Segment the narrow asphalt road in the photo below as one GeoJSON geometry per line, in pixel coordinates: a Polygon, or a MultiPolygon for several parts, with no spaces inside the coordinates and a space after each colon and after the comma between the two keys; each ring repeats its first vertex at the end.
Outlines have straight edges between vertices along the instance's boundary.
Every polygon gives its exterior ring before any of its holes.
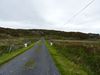
{"type": "Polygon", "coordinates": [[[41,39],[41,43],[36,43],[34,47],[20,55],[16,57],[0,67],[0,75],[60,75],[51,57],[45,44],[45,40],[43,39],[41,39]]]}

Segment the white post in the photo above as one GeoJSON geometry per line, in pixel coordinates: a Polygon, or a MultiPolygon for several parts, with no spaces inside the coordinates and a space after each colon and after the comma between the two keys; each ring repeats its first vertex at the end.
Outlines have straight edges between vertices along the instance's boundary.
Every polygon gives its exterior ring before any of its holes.
{"type": "Polygon", "coordinates": [[[27,43],[25,43],[24,46],[27,47],[27,43]]]}
{"type": "Polygon", "coordinates": [[[51,41],[50,43],[51,47],[53,44],[51,41]]]}

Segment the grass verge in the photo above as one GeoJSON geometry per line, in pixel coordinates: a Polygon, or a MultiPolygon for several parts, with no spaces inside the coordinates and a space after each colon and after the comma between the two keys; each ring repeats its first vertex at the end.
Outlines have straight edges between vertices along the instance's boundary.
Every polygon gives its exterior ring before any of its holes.
{"type": "Polygon", "coordinates": [[[7,62],[17,56],[23,53],[34,46],[34,43],[32,43],[32,44],[25,48],[20,49],[10,53],[4,54],[0,57],[0,65],[1,65],[7,62]]]}
{"type": "Polygon", "coordinates": [[[47,41],[46,44],[47,48],[48,46],[49,51],[52,56],[54,61],[55,61],[56,66],[58,67],[59,71],[61,74],[62,75],[87,75],[89,74],[85,71],[84,71],[82,67],[79,66],[81,65],[78,65],[71,61],[65,57],[60,53],[52,46],[50,46],[50,45],[47,41]]]}

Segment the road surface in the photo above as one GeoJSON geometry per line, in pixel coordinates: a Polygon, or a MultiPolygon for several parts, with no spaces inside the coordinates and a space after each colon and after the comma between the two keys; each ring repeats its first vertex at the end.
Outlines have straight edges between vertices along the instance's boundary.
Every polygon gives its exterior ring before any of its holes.
{"type": "Polygon", "coordinates": [[[34,47],[20,55],[16,57],[0,67],[0,75],[60,75],[51,57],[45,44],[45,40],[43,39],[41,39],[41,43],[39,44],[40,43],[36,43],[34,47]]]}

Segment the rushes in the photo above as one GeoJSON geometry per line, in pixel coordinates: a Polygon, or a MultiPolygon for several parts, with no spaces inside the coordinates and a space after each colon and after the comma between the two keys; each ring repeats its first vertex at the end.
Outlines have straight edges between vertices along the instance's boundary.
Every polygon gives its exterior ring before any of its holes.
{"type": "Polygon", "coordinates": [[[30,43],[34,41],[33,40],[32,38],[13,38],[11,39],[0,39],[0,56],[2,56],[4,54],[12,52],[22,48],[24,48],[24,43],[26,43],[27,41],[28,45],[32,44],[30,43]]]}
{"type": "Polygon", "coordinates": [[[55,49],[56,47],[57,52],[61,54],[62,56],[78,65],[81,65],[79,66],[84,67],[82,68],[90,74],[88,75],[99,75],[100,73],[100,44],[96,42],[76,42],[78,41],[74,42],[70,41],[72,42],[66,42],[62,41],[64,42],[60,41],[59,42],[57,41],[53,41],[54,45],[55,49]]]}

